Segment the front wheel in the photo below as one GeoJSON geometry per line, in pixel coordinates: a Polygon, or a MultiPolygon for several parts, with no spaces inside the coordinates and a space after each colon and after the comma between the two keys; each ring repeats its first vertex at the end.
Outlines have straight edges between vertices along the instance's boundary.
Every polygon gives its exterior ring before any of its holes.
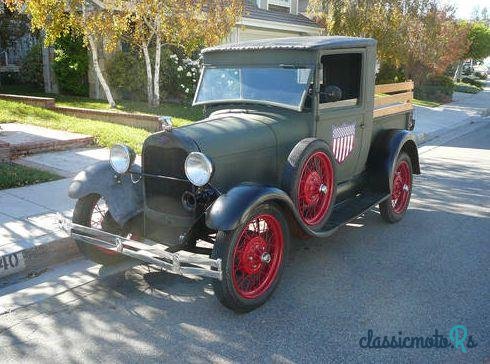
{"type": "MultiPolygon", "coordinates": [[[[72,219],[73,223],[101,230],[118,235],[123,235],[123,231],[111,216],[106,203],[102,196],[95,194],[91,194],[81,198],[77,202],[74,210],[72,219]]],[[[102,248],[86,243],[77,241],[78,248],[85,257],[99,264],[106,265],[113,265],[129,259],[129,258],[110,250],[102,248]]],[[[128,237],[135,238],[129,234],[128,237]]]]}
{"type": "Polygon", "coordinates": [[[412,165],[410,157],[406,153],[401,152],[397,160],[393,176],[391,196],[379,205],[381,215],[386,222],[395,223],[401,220],[407,211],[411,195],[413,178],[412,173],[412,165]]]}
{"type": "Polygon", "coordinates": [[[222,259],[222,280],[213,280],[213,286],[216,296],[223,305],[237,312],[248,312],[260,306],[271,296],[279,281],[286,261],[289,243],[289,232],[287,223],[281,211],[273,204],[265,203],[252,210],[247,217],[246,222],[231,231],[220,231],[217,235],[212,254],[213,259],[222,259]]]}

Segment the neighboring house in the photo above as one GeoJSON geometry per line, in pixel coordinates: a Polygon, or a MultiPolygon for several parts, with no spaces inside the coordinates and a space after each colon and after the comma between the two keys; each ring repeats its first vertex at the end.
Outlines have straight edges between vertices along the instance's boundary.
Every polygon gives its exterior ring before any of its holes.
{"type": "Polygon", "coordinates": [[[322,28],[310,19],[304,15],[308,2],[307,0],[246,0],[244,12],[244,15],[233,30],[228,38],[224,42],[239,42],[249,40],[284,37],[312,35],[322,35],[322,28]]]}
{"type": "MultiPolygon", "coordinates": [[[[321,35],[323,29],[305,15],[309,0],[245,0],[244,15],[238,22],[224,42],[239,42],[249,40],[284,37],[321,35]]],[[[21,60],[37,40],[30,35],[18,39],[10,48],[0,50],[0,71],[17,71],[21,60]]],[[[50,66],[53,56],[53,49],[43,49],[45,92],[57,92],[56,82],[50,66]]],[[[104,94],[101,88],[92,68],[92,62],[89,62],[89,73],[90,97],[99,98],[104,98],[104,94]]],[[[104,54],[100,55],[102,69],[104,66],[104,54]]],[[[0,12],[4,8],[0,7],[0,12]]],[[[1,0],[0,5],[3,5],[1,0]]]]}
{"type": "MultiPolygon", "coordinates": [[[[308,0],[245,0],[244,15],[238,22],[224,42],[225,43],[229,42],[233,43],[250,40],[285,37],[322,35],[322,28],[304,14],[308,5],[308,0]]],[[[89,66],[89,79],[90,97],[104,99],[105,97],[92,68],[92,64],[90,61],[89,66]]],[[[104,59],[103,55],[98,58],[104,59]]],[[[103,62],[101,64],[103,68],[103,62]]]]}
{"type": "Polygon", "coordinates": [[[5,72],[19,72],[19,67],[22,61],[32,47],[34,45],[38,42],[37,38],[28,32],[29,25],[26,21],[13,19],[5,14],[5,4],[0,0],[0,18],[2,35],[0,41],[0,73],[5,72]]]}

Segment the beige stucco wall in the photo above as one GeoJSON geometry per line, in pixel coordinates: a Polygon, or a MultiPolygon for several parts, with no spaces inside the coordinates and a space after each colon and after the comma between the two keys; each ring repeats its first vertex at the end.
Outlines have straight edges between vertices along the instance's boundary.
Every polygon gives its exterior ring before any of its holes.
{"type": "Polygon", "coordinates": [[[238,41],[242,41],[262,39],[272,38],[291,37],[305,35],[299,32],[291,32],[280,30],[263,29],[247,27],[248,26],[243,26],[238,28],[238,41]]]}

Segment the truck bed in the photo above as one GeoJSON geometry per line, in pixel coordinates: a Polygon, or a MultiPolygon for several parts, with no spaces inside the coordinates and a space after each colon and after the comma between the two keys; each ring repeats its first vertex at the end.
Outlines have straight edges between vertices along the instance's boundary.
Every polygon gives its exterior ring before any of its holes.
{"type": "Polygon", "coordinates": [[[375,88],[374,102],[373,119],[373,137],[381,130],[392,129],[411,129],[412,121],[413,106],[412,102],[413,98],[413,88],[414,86],[411,80],[406,82],[378,85],[375,88]]]}

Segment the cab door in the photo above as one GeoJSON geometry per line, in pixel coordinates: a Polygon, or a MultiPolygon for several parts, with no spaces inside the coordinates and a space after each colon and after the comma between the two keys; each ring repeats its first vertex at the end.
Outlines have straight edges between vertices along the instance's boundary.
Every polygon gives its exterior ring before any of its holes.
{"type": "Polygon", "coordinates": [[[363,93],[363,66],[366,61],[366,54],[365,49],[348,49],[320,52],[316,81],[317,101],[317,115],[316,136],[325,140],[330,147],[336,163],[336,182],[339,183],[350,179],[357,173],[359,156],[363,143],[366,109],[366,102],[363,93]]]}

